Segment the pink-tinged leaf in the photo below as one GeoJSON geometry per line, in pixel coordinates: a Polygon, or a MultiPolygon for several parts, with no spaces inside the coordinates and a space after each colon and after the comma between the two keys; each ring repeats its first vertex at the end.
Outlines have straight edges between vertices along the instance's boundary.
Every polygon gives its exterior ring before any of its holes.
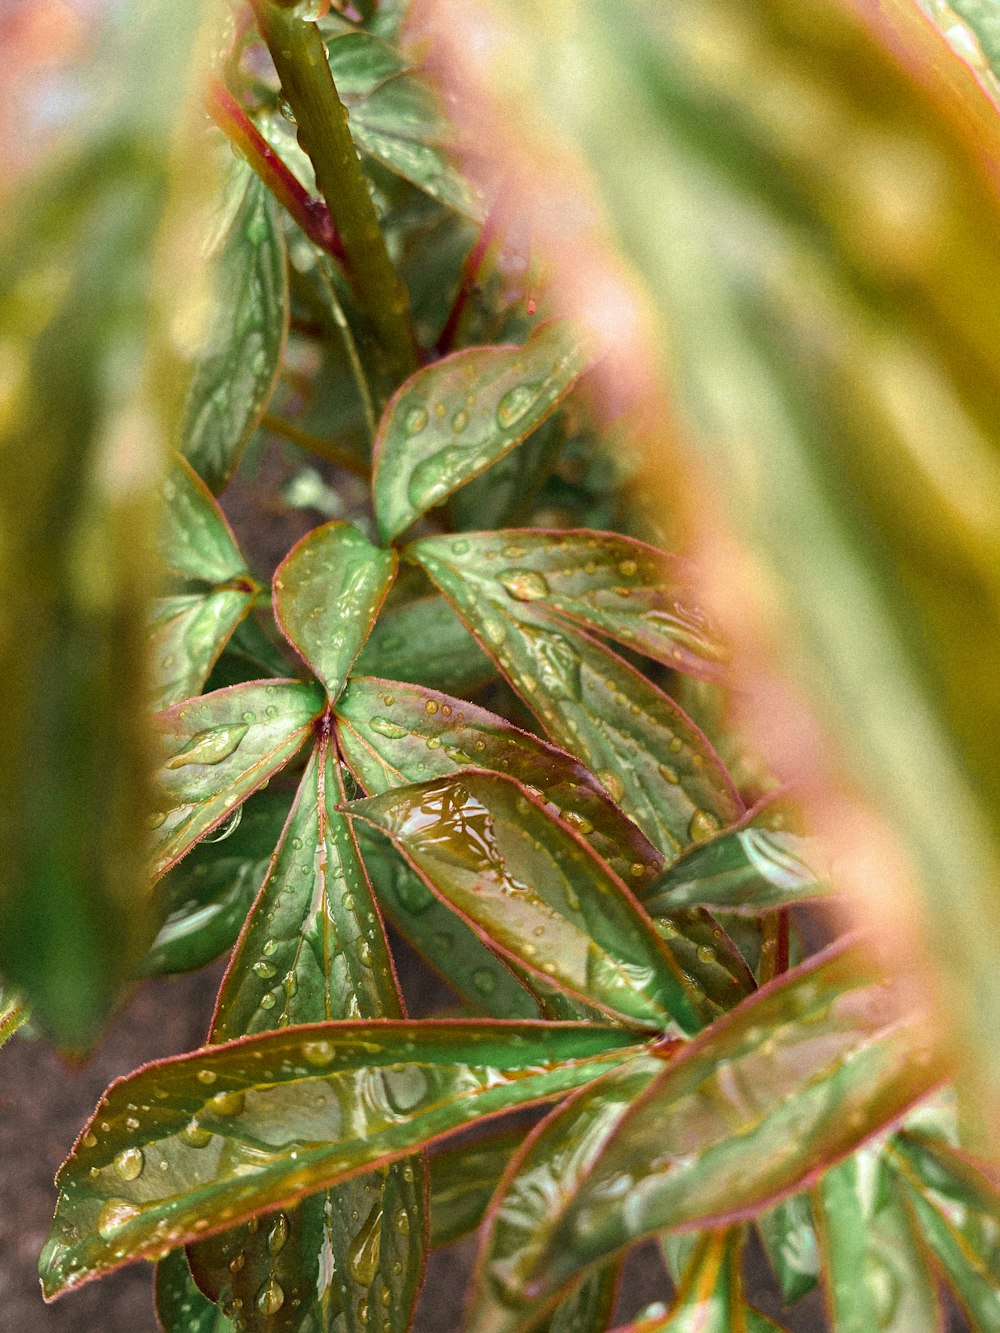
{"type": "Polygon", "coordinates": [[[398,605],[386,604],[353,667],[354,674],[416,683],[465,696],[497,679],[495,664],[485,655],[449,603],[438,595],[418,597],[398,605]]]}
{"type": "Polygon", "coordinates": [[[157,709],[168,707],[199,693],[236,627],[247,614],[254,600],[252,587],[236,587],[165,596],[153,600],[151,621],[151,648],[153,683],[152,704],[157,709]]]}
{"type": "Polygon", "coordinates": [[[0,1047],[24,1024],[28,1017],[28,1009],[22,998],[18,994],[7,991],[0,981],[0,1047]]]}
{"type": "Polygon", "coordinates": [[[662,1059],[644,1052],[577,1093],[536,1127],[511,1160],[491,1202],[467,1304],[469,1333],[510,1333],[533,1324],[557,1298],[558,1287],[546,1303],[523,1304],[523,1286],[536,1270],[538,1257],[546,1252],[568,1199],[572,1198],[596,1157],[619,1128],[633,1101],[646,1090],[665,1067],[662,1059]]]}
{"type": "Polygon", "coordinates": [[[247,565],[228,522],[209,488],[185,458],[174,454],[169,474],[162,487],[165,506],[159,530],[157,550],[164,569],[174,579],[189,581],[195,580],[215,586],[224,585],[249,576],[247,565]]]}
{"type": "Polygon", "coordinates": [[[558,622],[537,611],[533,604],[511,596],[498,578],[488,594],[481,583],[468,582],[461,561],[463,537],[421,540],[407,548],[407,555],[417,561],[448,599],[552,738],[588,765],[613,799],[663,853],[670,858],[690,843],[701,841],[742,817],[743,809],[734,785],[708,741],[676,703],[618,656],[567,622],[558,622]]]}
{"type": "Polygon", "coordinates": [[[646,1237],[666,1229],[707,1227],[750,1217],[803,1186],[900,1116],[943,1077],[942,1059],[929,1048],[927,1015],[905,1010],[898,985],[879,981],[860,946],[835,946],[762,989],[684,1048],[629,1112],[567,1203],[557,1228],[521,1284],[526,1297],[544,1303],[572,1276],[646,1237]]]}
{"type": "Polygon", "coordinates": [[[337,520],[313,530],[295,546],[275,572],[273,583],[274,614],[285,636],[324,685],[332,702],[342,690],[350,669],[369,634],[396,574],[397,556],[372,545],[354,526],[337,520]]]}
{"type": "Polygon", "coordinates": [[[661,1326],[665,1333],[749,1333],[744,1305],[741,1260],[743,1239],[741,1227],[707,1232],[698,1243],[683,1276],[674,1305],[661,1326]]]}
{"type": "Polygon", "coordinates": [[[636,1051],[634,1034],[590,1024],[375,1021],[319,1024],[262,1034],[149,1065],[110,1087],[58,1175],[59,1198],[52,1230],[39,1262],[47,1300],[132,1259],[158,1257],[166,1250],[235,1226],[266,1210],[282,1209],[361,1172],[392,1162],[484,1115],[555,1098],[605,1072],[636,1051]]]}
{"type": "Polygon", "coordinates": [[[495,598],[498,583],[513,600],[530,603],[535,610],[612,639],[670,667],[701,679],[720,679],[728,653],[696,601],[690,567],[682,560],[620,534],[582,530],[509,529],[496,531],[463,533],[458,537],[425,539],[416,545],[424,551],[444,551],[451,567],[487,598],[495,598]]]}
{"type": "Polygon", "coordinates": [[[157,777],[159,811],[154,817],[151,854],[153,875],[161,875],[287,763],[309,738],[326,702],[318,686],[285,679],[234,686],[181,703],[157,715],[154,721],[162,758],[157,777]]]}
{"type": "Polygon", "coordinates": [[[547,981],[633,1025],[667,1028],[675,1023],[686,1033],[702,1026],[695,989],[683,977],[655,929],[627,889],[582,838],[511,777],[471,769],[449,778],[404,787],[348,805],[348,812],[386,831],[439,897],[461,914],[492,947],[547,981]]]}
{"type": "Polygon", "coordinates": [[[821,1270],[827,1307],[834,1333],[908,1333],[918,1329],[933,1333],[943,1327],[936,1285],[898,1183],[882,1159],[880,1147],[864,1148],[824,1174],[811,1194],[822,1259],[821,1270]]]}
{"type": "Polygon", "coordinates": [[[578,380],[591,359],[584,339],[565,321],[541,324],[524,346],[479,347],[462,350],[411,376],[391,399],[382,418],[373,447],[373,495],[381,540],[394,540],[420,516],[505,455],[547,419],[578,380]]]}
{"type": "Polygon", "coordinates": [[[234,1325],[219,1308],[202,1293],[194,1282],[184,1252],[176,1249],[157,1264],[155,1275],[155,1299],[156,1315],[163,1333],[235,1333],[234,1325]]]}
{"type": "Polygon", "coordinates": [[[792,1305],[816,1287],[819,1274],[818,1246],[808,1198],[805,1194],[796,1194],[782,1201],[757,1219],[757,1228],[771,1267],[777,1279],[784,1306],[792,1305]]]}

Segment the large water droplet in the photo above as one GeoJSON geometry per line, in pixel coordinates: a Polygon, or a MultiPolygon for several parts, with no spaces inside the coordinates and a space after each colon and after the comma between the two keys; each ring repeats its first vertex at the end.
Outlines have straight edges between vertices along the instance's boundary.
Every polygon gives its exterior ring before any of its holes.
{"type": "Polygon", "coordinates": [[[282,1250],[287,1242],[289,1233],[289,1220],[283,1212],[278,1214],[267,1237],[267,1246],[270,1253],[275,1256],[282,1250]]]}
{"type": "Polygon", "coordinates": [[[284,1302],[284,1290],[272,1276],[261,1288],[256,1297],[256,1304],[259,1311],[267,1317],[276,1313],[281,1309],[284,1302]]]}
{"type": "Polygon", "coordinates": [[[534,405],[539,395],[540,385],[527,383],[516,386],[503,395],[498,404],[496,412],[496,420],[499,427],[506,431],[512,429],[534,405]]]}
{"type": "Polygon", "coordinates": [[[208,1108],[217,1115],[224,1116],[232,1116],[241,1114],[244,1110],[245,1098],[244,1093],[237,1091],[223,1091],[209,1099],[208,1108]]]}
{"type": "Polygon", "coordinates": [[[719,821],[716,816],[698,807],[692,814],[688,827],[688,835],[692,842],[698,843],[703,842],[712,837],[720,829],[719,821]]]}
{"type": "Polygon", "coordinates": [[[369,723],[371,730],[384,737],[391,739],[400,739],[409,734],[405,728],[380,716],[374,716],[369,723]]]}
{"type": "Polygon", "coordinates": [[[407,411],[404,418],[404,427],[408,434],[415,435],[424,430],[428,423],[428,414],[424,406],[411,406],[407,411]]]}
{"type": "Polygon", "coordinates": [[[356,948],[356,952],[359,959],[362,964],[367,967],[372,967],[372,951],[369,943],[366,939],[362,938],[357,941],[356,948]]]}
{"type": "Polygon", "coordinates": [[[476,968],[472,973],[472,981],[477,991],[484,995],[490,995],[495,991],[497,983],[495,973],[486,967],[476,968]]]}
{"type": "Polygon", "coordinates": [[[241,823],[244,807],[240,804],[227,821],[213,834],[202,839],[206,843],[218,843],[227,839],[235,832],[241,823]]]}
{"type": "Polygon", "coordinates": [[[98,1215],[97,1226],[98,1231],[103,1239],[108,1240],[132,1219],[140,1215],[140,1209],[135,1205],[123,1199],[110,1198],[105,1201],[98,1215]]]}
{"type": "Polygon", "coordinates": [[[113,1160],[113,1167],[116,1174],[124,1181],[134,1181],[141,1175],[145,1164],[144,1152],[137,1148],[128,1148],[118,1153],[113,1160]]]}
{"type": "Polygon", "coordinates": [[[367,1288],[371,1286],[378,1268],[381,1249],[382,1206],[378,1201],[373,1206],[366,1220],[352,1242],[348,1257],[348,1267],[351,1278],[360,1286],[367,1288]]]}
{"type": "Polygon", "coordinates": [[[182,752],[169,758],[164,766],[169,769],[177,769],[192,764],[211,765],[218,764],[232,755],[238,747],[249,730],[249,725],[239,724],[214,728],[196,734],[182,752]]]}
{"type": "Polygon", "coordinates": [[[549,585],[542,575],[533,571],[512,571],[501,576],[500,581],[508,593],[518,601],[532,601],[542,599],[549,595],[550,591],[549,585]]]}
{"type": "Polygon", "coordinates": [[[334,1056],[334,1049],[331,1042],[323,1040],[305,1042],[302,1048],[302,1054],[306,1061],[315,1066],[324,1066],[330,1063],[334,1056]]]}
{"type": "Polygon", "coordinates": [[[464,431],[468,425],[469,419],[467,411],[461,409],[452,416],[451,424],[452,428],[456,433],[460,433],[464,431]]]}
{"type": "Polygon", "coordinates": [[[276,968],[272,963],[262,960],[258,960],[253,966],[252,971],[259,977],[263,979],[271,979],[276,973],[276,968]]]}
{"type": "Polygon", "coordinates": [[[614,802],[619,803],[624,793],[624,785],[620,777],[608,770],[599,770],[596,775],[601,784],[614,802]]]}
{"type": "Polygon", "coordinates": [[[180,1138],[189,1146],[196,1149],[204,1148],[209,1144],[212,1138],[211,1132],[201,1127],[197,1121],[192,1119],[180,1134],[180,1138]]]}

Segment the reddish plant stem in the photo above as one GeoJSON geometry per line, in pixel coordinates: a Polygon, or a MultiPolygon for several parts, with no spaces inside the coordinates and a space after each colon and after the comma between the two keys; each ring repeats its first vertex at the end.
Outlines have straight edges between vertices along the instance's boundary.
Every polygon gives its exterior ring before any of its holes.
{"type": "Polygon", "coordinates": [[[326,205],[310,195],[266,140],[234,97],[222,83],[214,81],[208,90],[206,104],[209,115],[248,161],[251,167],[302,230],[318,247],[338,260],[343,261],[344,251],[326,205]]]}
{"type": "Polygon", "coordinates": [[[777,947],[775,965],[776,975],[781,975],[788,971],[790,963],[789,952],[789,930],[790,914],[788,908],[782,908],[778,910],[777,935],[777,947]]]}
{"type": "Polygon", "coordinates": [[[437,355],[443,356],[452,350],[462,316],[471,297],[487,253],[500,232],[505,212],[500,193],[496,198],[482,226],[478,237],[467,255],[462,268],[460,286],[436,345],[437,355]]]}

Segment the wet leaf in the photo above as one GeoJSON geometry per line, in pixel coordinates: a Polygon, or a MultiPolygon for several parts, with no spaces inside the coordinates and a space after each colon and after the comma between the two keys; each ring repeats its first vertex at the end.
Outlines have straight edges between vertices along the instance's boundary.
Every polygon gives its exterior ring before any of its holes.
{"type": "Polygon", "coordinates": [[[318,686],[286,680],[239,685],[181,703],[157,715],[155,721],[163,761],[157,777],[159,811],[154,817],[151,855],[153,875],[162,874],[213,828],[232,815],[243,800],[272,777],[306,743],[325,704],[318,686]]]}
{"type": "Polygon", "coordinates": [[[274,575],[274,614],[283,632],[324,685],[332,702],[341,691],[351,667],[366,639],[395,576],[397,561],[395,554],[377,549],[352,525],[337,520],[313,530],[294,547],[274,575]]]}
{"type": "Polygon", "coordinates": [[[544,1326],[543,1333],[603,1333],[609,1326],[613,1313],[618,1289],[619,1265],[612,1264],[589,1274],[578,1286],[562,1299],[544,1326]]]}
{"type": "Polygon", "coordinates": [[[178,703],[200,692],[234,630],[249,611],[254,599],[253,588],[225,588],[219,590],[181,594],[155,598],[152,608],[151,629],[154,681],[152,699],[153,708],[160,709],[178,703]]]}
{"type": "Polygon", "coordinates": [[[567,992],[631,1023],[659,1027],[676,1025],[689,1034],[702,1026],[693,994],[663,943],[627,889],[572,828],[555,817],[518,782],[505,776],[468,769],[448,778],[404,787],[348,805],[349,812],[388,833],[432,888],[500,952],[567,992]]]}
{"type": "Polygon", "coordinates": [[[183,457],[175,455],[162,489],[164,508],[159,527],[157,550],[164,570],[172,579],[198,582],[218,586],[249,578],[247,565],[223,512],[204,482],[183,457]]]}
{"type": "Polygon", "coordinates": [[[515,600],[531,603],[534,609],[608,637],[670,667],[703,679],[720,679],[727,657],[718,635],[697,603],[692,589],[693,575],[689,564],[643,543],[614,533],[571,530],[508,529],[496,531],[466,532],[449,543],[450,563],[470,586],[479,587],[486,598],[495,598],[498,583],[515,600]]]}
{"type": "Polygon", "coordinates": [[[28,1017],[28,1009],[19,995],[5,987],[0,980],[0,1047],[22,1026],[28,1017]]]}
{"type": "Polygon", "coordinates": [[[429,1155],[430,1187],[430,1244],[434,1248],[450,1244],[481,1225],[488,1204],[513,1154],[526,1138],[522,1128],[493,1132],[469,1142],[447,1146],[429,1155]]]}
{"type": "Polygon", "coordinates": [[[470,694],[496,678],[496,669],[492,661],[485,655],[451,607],[442,597],[419,598],[397,607],[389,605],[380,613],[378,620],[354,665],[355,673],[411,683],[459,694],[470,694]]]}
{"type": "Polygon", "coordinates": [[[200,343],[191,355],[194,363],[179,433],[179,448],[214,493],[225,487],[267,405],[276,380],[288,323],[289,303],[284,242],[273,197],[244,161],[232,160],[228,201],[207,257],[214,275],[212,312],[200,343]]]}
{"type": "Polygon", "coordinates": [[[537,1256],[546,1252],[567,1200],[572,1198],[602,1147],[616,1134],[633,1101],[664,1071],[663,1059],[644,1053],[624,1063],[565,1102],[530,1133],[508,1166],[488,1210],[468,1303],[470,1333],[510,1333],[529,1326],[544,1312],[541,1304],[529,1310],[521,1302],[522,1286],[535,1271],[537,1256]]]}
{"type": "Polygon", "coordinates": [[[164,1333],[235,1333],[234,1325],[213,1302],[203,1295],[193,1280],[184,1252],[175,1249],[157,1264],[155,1276],[155,1302],[157,1318],[164,1333]]]}
{"type": "Polygon", "coordinates": [[[838,1333],[905,1333],[917,1329],[937,1330],[941,1322],[936,1286],[897,1180],[882,1162],[880,1148],[864,1149],[823,1175],[813,1192],[814,1212],[821,1245],[823,1279],[832,1328],[838,1333]]]}
{"type": "MultiPolygon", "coordinates": [[[[216,1044],[242,1035],[334,1018],[400,1017],[402,1010],[384,934],[349,823],[334,807],[344,797],[335,748],[324,730],[308,762],[270,868],[233,955],[217,1001],[210,1041],[216,1044]]],[[[240,1329],[291,1333],[327,1323],[344,1310],[350,1324],[362,1301],[387,1312],[390,1333],[408,1329],[423,1268],[423,1162],[411,1159],[314,1195],[288,1211],[239,1227],[189,1248],[189,1261],[200,1286],[227,1311],[237,1310],[240,1329]]]]}
{"type": "Polygon", "coordinates": [[[391,399],[380,423],[373,448],[373,493],[380,534],[384,541],[394,540],[421,515],[519,444],[550,415],[584,372],[590,359],[583,341],[568,323],[552,322],[541,325],[523,346],[481,347],[459,351],[410,377],[391,399]]]}
{"type": "Polygon", "coordinates": [[[386,838],[364,823],[357,824],[356,831],[364,862],[383,910],[400,933],[457,994],[478,1011],[497,1018],[538,1018],[539,1006],[501,958],[486,946],[468,925],[438,899],[386,838]]]}
{"type": "Polygon", "coordinates": [[[448,509],[452,527],[457,531],[502,528],[517,522],[532,510],[541,489],[552,472],[567,443],[567,429],[563,412],[552,416],[515,451],[491,466],[488,471],[466,484],[450,498],[448,509]]]}
{"type": "Polygon", "coordinates": [[[197,969],[216,959],[233,946],[262,884],[289,812],[292,792],[266,790],[253,794],[215,835],[202,839],[183,860],[161,879],[159,889],[167,914],[142,967],[144,975],[160,975],[197,969]]]}
{"type": "Polygon", "coordinates": [[[740,1227],[707,1233],[700,1239],[683,1276],[675,1302],[662,1326],[664,1333],[749,1333],[743,1298],[743,1287],[741,1270],[742,1236],[740,1227]]]}
{"type": "Polygon", "coordinates": [[[772,1269],[777,1277],[783,1305],[792,1305],[816,1286],[820,1269],[817,1241],[808,1199],[805,1194],[796,1194],[782,1201],[757,1219],[757,1226],[772,1269]]]}
{"type": "Polygon", "coordinates": [[[283,1207],[369,1167],[402,1157],[480,1116],[555,1097],[595,1077],[628,1056],[633,1036],[618,1029],[581,1025],[377,1020],[323,1024],[263,1034],[149,1065],[111,1086],[56,1179],[60,1192],[53,1229],[40,1260],[44,1294],[49,1299],[130,1259],[151,1256],[212,1230],[227,1229],[261,1211],[283,1207]]]}
{"type": "Polygon", "coordinates": [[[559,625],[507,591],[498,578],[488,596],[479,577],[474,585],[466,579],[464,538],[425,538],[407,547],[407,555],[417,560],[455,608],[552,738],[589,765],[615,801],[659,849],[668,856],[738,820],[743,813],[737,793],[709,742],[675,703],[618,656],[564,622],[559,625]]]}
{"type": "Polygon", "coordinates": [[[519,1278],[526,1302],[545,1303],[571,1276],[660,1230],[711,1226],[751,1216],[795,1190],[898,1117],[941,1078],[940,1061],[927,1049],[927,1020],[911,1012],[903,1017],[898,989],[876,981],[862,952],[857,946],[832,948],[760,991],[680,1051],[644,1096],[635,1102],[580,1183],[547,1243],[519,1278]]]}

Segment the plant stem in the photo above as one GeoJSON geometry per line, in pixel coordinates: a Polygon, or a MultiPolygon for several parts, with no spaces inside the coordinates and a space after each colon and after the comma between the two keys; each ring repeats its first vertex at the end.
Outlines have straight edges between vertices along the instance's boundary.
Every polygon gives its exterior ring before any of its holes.
{"type": "Polygon", "coordinates": [[[326,204],[343,247],[347,273],[361,310],[377,339],[390,380],[398,384],[417,367],[418,359],[407,294],[390,260],[366,180],[348,126],[348,116],[335,87],[322,37],[316,25],[268,0],[252,0],[259,28],[270,50],[285,97],[296,122],[299,142],[313,164],[318,189],[326,204]]]}
{"type": "Polygon", "coordinates": [[[282,418],[268,413],[263,416],[260,423],[261,427],[296,444],[320,458],[361,478],[369,479],[369,465],[334,442],[321,438],[282,418]]]}

